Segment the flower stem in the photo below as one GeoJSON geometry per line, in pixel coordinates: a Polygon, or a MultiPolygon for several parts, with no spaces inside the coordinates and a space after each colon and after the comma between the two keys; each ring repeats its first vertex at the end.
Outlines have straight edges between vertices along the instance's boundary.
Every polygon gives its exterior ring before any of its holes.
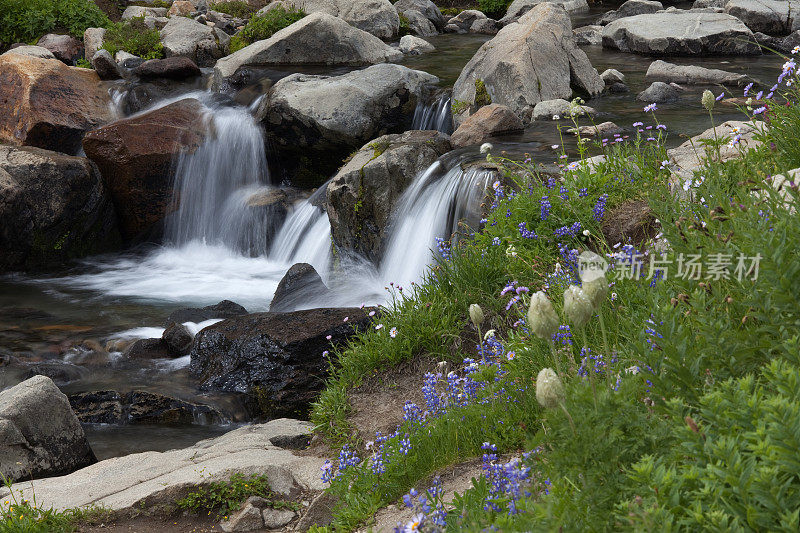
{"type": "Polygon", "coordinates": [[[587,348],[587,367],[586,371],[589,376],[589,380],[591,385],[593,395],[595,411],[597,411],[597,395],[595,381],[594,371],[588,363],[588,345],[586,332],[585,325],[581,330],[583,340],[583,344],[584,348],[587,348]]]}
{"type": "Polygon", "coordinates": [[[599,311],[599,319],[604,347],[606,353],[605,355],[607,358],[605,371],[608,384],[611,385],[610,379],[611,371],[611,362],[613,355],[611,350],[607,339],[606,328],[604,322],[603,312],[602,307],[599,311]]]}
{"type": "Polygon", "coordinates": [[[559,375],[563,377],[562,371],[560,367],[559,357],[555,347],[555,342],[551,339],[549,342],[550,347],[556,369],[556,371],[559,375]]]}
{"type": "Polygon", "coordinates": [[[573,419],[568,411],[565,406],[563,402],[561,402],[560,405],[561,408],[566,415],[570,424],[574,436],[576,436],[576,428],[573,419]]]}

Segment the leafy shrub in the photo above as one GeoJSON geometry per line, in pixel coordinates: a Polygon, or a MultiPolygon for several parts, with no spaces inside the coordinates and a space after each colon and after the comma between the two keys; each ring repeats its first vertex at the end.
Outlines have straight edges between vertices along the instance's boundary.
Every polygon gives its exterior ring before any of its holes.
{"type": "Polygon", "coordinates": [[[75,66],[81,68],[92,69],[93,67],[90,61],[84,58],[79,58],[81,59],[78,59],[75,66]]]}
{"type": "Polygon", "coordinates": [[[138,17],[130,20],[110,24],[105,35],[102,48],[108,50],[113,57],[118,51],[122,50],[145,59],[159,59],[165,57],[158,30],[149,28],[144,24],[144,17],[138,17]]]}
{"type": "Polygon", "coordinates": [[[215,513],[220,517],[227,516],[239,509],[244,501],[251,496],[259,496],[270,501],[270,505],[277,509],[288,508],[297,510],[297,504],[287,501],[274,499],[275,494],[271,491],[267,477],[263,475],[253,475],[246,477],[241,474],[233,474],[228,482],[214,482],[207,486],[191,492],[185,497],[175,503],[180,509],[199,514],[204,513],[210,514],[215,513]]]}
{"type": "Polygon", "coordinates": [[[401,13],[399,16],[400,23],[399,28],[399,35],[400,37],[413,34],[413,31],[410,26],[410,23],[407,17],[401,13]]]}
{"type": "Polygon", "coordinates": [[[88,27],[104,27],[109,23],[108,19],[96,4],[88,0],[0,0],[0,49],[4,49],[17,42],[33,43],[44,34],[58,30],[65,31],[74,36],[80,38],[88,27]]]}
{"type": "Polygon", "coordinates": [[[488,17],[496,19],[502,18],[511,2],[508,0],[479,0],[478,2],[480,10],[485,13],[488,17]]]}
{"type": "Polygon", "coordinates": [[[220,2],[212,5],[210,9],[239,18],[246,19],[252,15],[254,11],[252,7],[246,2],[239,0],[227,2],[220,2]]]}
{"type": "Polygon", "coordinates": [[[230,48],[231,52],[234,52],[257,41],[267,39],[280,30],[302,19],[306,14],[301,10],[292,9],[288,10],[282,7],[277,7],[260,16],[255,15],[251,17],[246,26],[236,35],[231,39],[230,48]]]}

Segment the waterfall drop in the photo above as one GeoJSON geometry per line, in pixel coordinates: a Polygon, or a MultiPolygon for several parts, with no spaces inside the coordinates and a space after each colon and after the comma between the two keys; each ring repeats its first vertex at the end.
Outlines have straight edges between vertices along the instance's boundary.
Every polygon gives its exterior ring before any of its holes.
{"type": "Polygon", "coordinates": [[[448,92],[442,92],[431,101],[418,103],[414,113],[411,130],[436,130],[448,134],[453,133],[454,128],[451,113],[451,94],[448,92]]]}

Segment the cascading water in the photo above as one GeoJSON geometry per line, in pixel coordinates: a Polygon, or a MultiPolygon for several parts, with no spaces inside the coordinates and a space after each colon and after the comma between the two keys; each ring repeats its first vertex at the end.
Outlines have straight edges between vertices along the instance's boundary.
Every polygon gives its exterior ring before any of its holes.
{"type": "Polygon", "coordinates": [[[432,261],[436,238],[447,238],[456,231],[460,221],[465,220],[476,223],[474,210],[484,196],[489,181],[493,179],[494,172],[484,168],[474,167],[463,170],[458,163],[447,171],[438,160],[415,179],[411,186],[406,190],[397,205],[387,248],[379,270],[381,279],[407,284],[412,281],[419,281],[425,269],[432,261]]]}
{"type": "Polygon", "coordinates": [[[442,92],[430,102],[421,102],[417,105],[412,122],[412,130],[436,130],[450,135],[453,131],[453,123],[451,113],[451,94],[448,92],[442,92]]]}

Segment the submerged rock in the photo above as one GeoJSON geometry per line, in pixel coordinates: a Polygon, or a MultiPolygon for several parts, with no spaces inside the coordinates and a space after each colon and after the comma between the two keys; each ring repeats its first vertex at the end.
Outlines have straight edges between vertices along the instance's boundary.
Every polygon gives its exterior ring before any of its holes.
{"type": "Polygon", "coordinates": [[[284,312],[296,310],[300,304],[306,303],[325,296],[329,290],[313,266],[307,263],[296,263],[288,270],[279,283],[270,305],[269,312],[284,312]]]}
{"type": "Polygon", "coordinates": [[[216,304],[207,306],[200,308],[185,308],[174,311],[169,315],[165,321],[164,326],[168,327],[170,323],[182,323],[189,322],[198,323],[212,319],[225,319],[249,314],[245,308],[238,304],[229,300],[224,300],[216,304]]]}
{"type": "Polygon", "coordinates": [[[627,52],[656,56],[679,55],[757,55],[761,53],[752,33],[740,20],[727,14],[677,10],[660,13],[639,15],[620,19],[607,25],[603,31],[603,46],[627,52]]]}
{"type": "Polygon", "coordinates": [[[346,156],[364,143],[385,134],[403,131],[410,127],[417,102],[430,85],[438,81],[435,76],[402,66],[382,64],[335,77],[295,74],[282,79],[273,87],[269,98],[258,112],[258,117],[264,124],[267,135],[287,166],[286,175],[297,187],[317,187],[337,170],[346,156]]]}
{"type": "Polygon", "coordinates": [[[86,158],[69,156],[36,148],[0,146],[0,271],[62,266],[69,260],[116,249],[121,244],[113,206],[96,167],[86,158]]]}
{"type": "Polygon", "coordinates": [[[124,393],[110,390],[74,394],[69,396],[69,402],[77,418],[83,423],[96,423],[122,425],[127,424],[185,425],[198,424],[205,425],[227,423],[227,418],[215,408],[145,391],[135,391],[124,393]]]}
{"type": "Polygon", "coordinates": [[[306,414],[311,403],[316,400],[328,371],[328,361],[322,354],[333,346],[343,343],[359,329],[367,328],[371,320],[366,311],[358,308],[325,308],[282,313],[257,313],[225,320],[204,329],[197,334],[191,354],[190,374],[199,379],[200,389],[244,393],[250,397],[258,411],[270,417],[291,413],[306,414]]]}
{"type": "Polygon", "coordinates": [[[0,393],[0,475],[18,481],[26,479],[63,475],[97,462],[78,420],[71,409],[67,398],[48,377],[36,376],[0,393]]]}
{"type": "Polygon", "coordinates": [[[98,76],[93,70],[69,67],[59,61],[9,53],[0,56],[0,104],[3,108],[0,118],[0,143],[31,146],[72,154],[78,153],[83,133],[113,119],[108,92],[99,82],[98,76]]]}
{"type": "Polygon", "coordinates": [[[440,157],[452,149],[448,136],[433,130],[412,130],[401,134],[387,135],[371,141],[354,154],[330,182],[327,189],[327,210],[330,221],[333,240],[339,249],[360,255],[378,263],[383,256],[389,235],[388,230],[395,204],[418,174],[424,171],[440,157]]]}
{"type": "Polygon", "coordinates": [[[190,351],[192,342],[194,337],[186,326],[178,323],[172,322],[165,329],[162,335],[161,340],[168,348],[172,355],[177,356],[187,355],[190,351]]]}
{"type": "Polygon", "coordinates": [[[574,90],[593,95],[599,94],[604,88],[604,83],[584,52],[577,47],[574,40],[569,16],[563,8],[555,4],[545,3],[535,7],[516,22],[505,27],[492,39],[483,45],[463,69],[453,88],[454,114],[455,121],[459,124],[472,112],[483,105],[496,103],[508,106],[525,124],[531,120],[531,113],[535,105],[541,101],[559,98],[571,98],[574,90]]]}
{"type": "Polygon", "coordinates": [[[137,116],[123,119],[88,133],[84,139],[83,144],[87,157],[97,164],[116,207],[123,238],[129,241],[145,238],[150,232],[157,231],[165,216],[175,207],[172,196],[174,167],[174,160],[180,152],[194,152],[209,134],[202,105],[195,99],[185,99],[137,116]]]}

